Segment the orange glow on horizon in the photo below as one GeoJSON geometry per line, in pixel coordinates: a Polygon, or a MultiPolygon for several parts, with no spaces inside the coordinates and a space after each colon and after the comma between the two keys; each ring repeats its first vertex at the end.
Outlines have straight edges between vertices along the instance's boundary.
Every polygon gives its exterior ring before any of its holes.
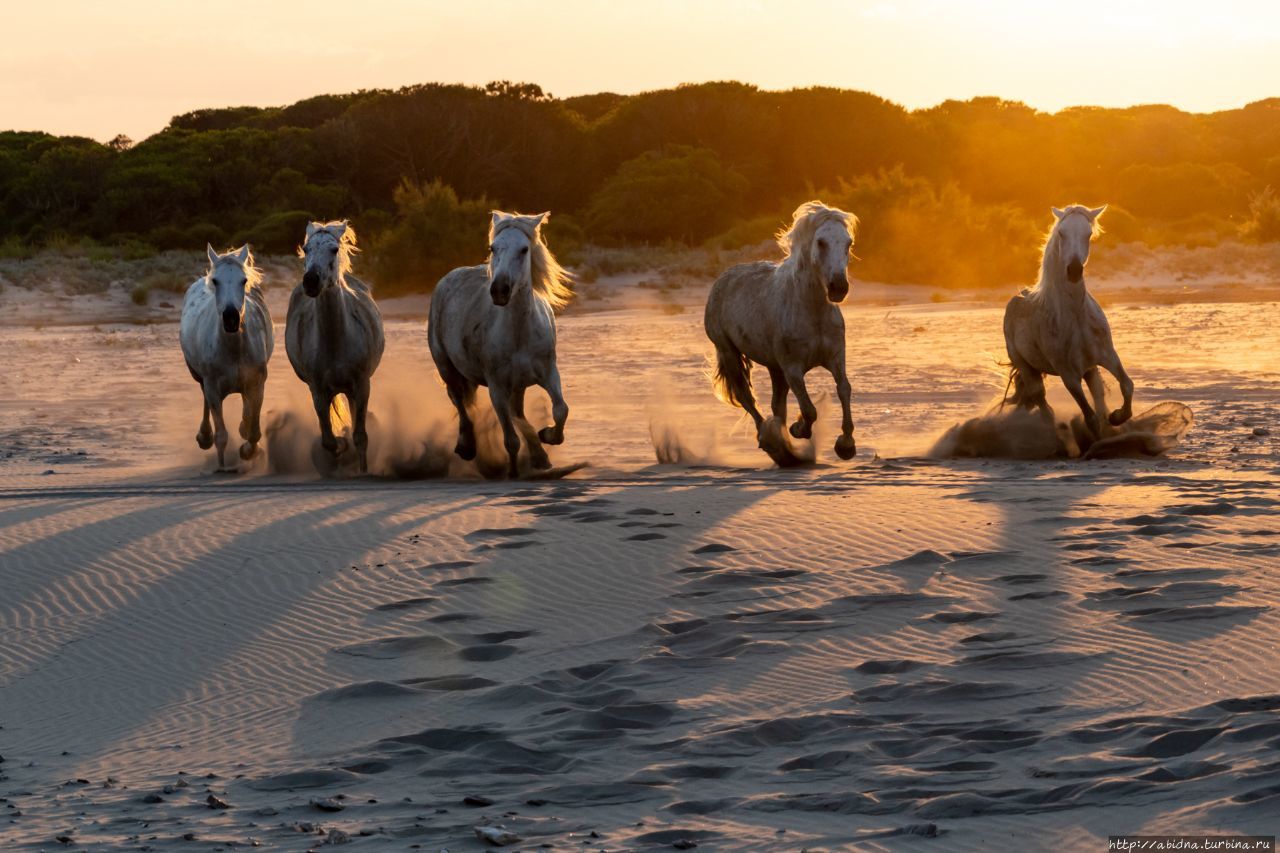
{"type": "Polygon", "coordinates": [[[500,0],[479,4],[374,0],[353,8],[231,2],[208,8],[153,0],[121,0],[115,3],[26,4],[6,11],[6,51],[0,58],[0,129],[42,130],[108,139],[120,131],[138,139],[160,130],[172,115],[204,107],[286,104],[311,95],[439,81],[479,84],[496,78],[535,82],[559,97],[607,90],[628,93],[692,82],[733,79],[773,89],[826,85],[870,91],[913,109],[947,100],[994,94],[1050,111],[1081,104],[1112,106],[1160,102],[1195,111],[1224,109],[1280,94],[1280,8],[1254,0],[1187,2],[1074,0],[1062,5],[990,0],[961,4],[937,0],[798,0],[788,3],[711,0],[609,4],[572,0],[536,5],[500,0]]]}

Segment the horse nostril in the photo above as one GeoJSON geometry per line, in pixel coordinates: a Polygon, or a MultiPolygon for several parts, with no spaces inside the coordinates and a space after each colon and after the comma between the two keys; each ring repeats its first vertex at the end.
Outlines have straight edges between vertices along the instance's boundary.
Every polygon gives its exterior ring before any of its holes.
{"type": "Polygon", "coordinates": [[[227,307],[223,312],[222,318],[225,331],[230,332],[238,331],[240,323],[240,315],[233,307],[227,307]]]}

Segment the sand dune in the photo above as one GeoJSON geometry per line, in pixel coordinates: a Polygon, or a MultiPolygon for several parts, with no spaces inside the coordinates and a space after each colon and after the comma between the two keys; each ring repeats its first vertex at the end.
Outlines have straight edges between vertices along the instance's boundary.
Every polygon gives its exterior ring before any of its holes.
{"type": "MultiPolygon", "coordinates": [[[[326,481],[307,473],[215,476],[192,440],[199,413],[169,326],[5,330],[30,369],[3,377],[0,410],[7,451],[0,473],[0,842],[5,849],[86,848],[214,849],[258,841],[269,849],[302,850],[347,840],[355,848],[483,849],[513,832],[520,846],[589,849],[894,849],[922,843],[963,850],[1023,845],[1098,849],[1112,833],[1275,832],[1278,796],[1280,493],[1275,438],[1280,369],[1274,358],[1280,306],[1168,306],[1112,319],[1144,400],[1179,399],[1196,411],[1196,425],[1173,454],[1154,460],[1060,461],[927,460],[920,455],[945,428],[979,411],[996,385],[986,370],[999,339],[992,308],[848,309],[860,456],[846,465],[820,439],[816,466],[777,470],[704,386],[696,317],[629,311],[565,317],[561,360],[573,413],[556,464],[594,463],[561,482],[493,482],[449,464],[429,483],[385,477],[326,481]],[[666,418],[654,435],[694,451],[682,464],[656,465],[650,420],[666,418]]],[[[450,443],[448,412],[430,374],[420,325],[393,322],[378,416],[416,439],[382,438],[420,449],[450,443]]],[[[285,410],[300,391],[285,364],[273,364],[267,407],[285,410]]]]}

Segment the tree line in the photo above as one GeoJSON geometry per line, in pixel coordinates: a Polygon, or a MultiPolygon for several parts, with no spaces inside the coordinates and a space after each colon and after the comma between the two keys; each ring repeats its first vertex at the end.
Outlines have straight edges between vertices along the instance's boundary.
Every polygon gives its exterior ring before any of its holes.
{"type": "Polygon", "coordinates": [[[262,252],[291,252],[308,218],[351,218],[385,286],[398,290],[428,289],[450,265],[482,260],[488,208],[553,212],[548,239],[570,251],[583,243],[739,246],[766,240],[798,203],[814,196],[854,211],[864,220],[857,251],[865,260],[864,273],[884,280],[953,285],[998,284],[1026,278],[1052,204],[1111,204],[1103,221],[1114,240],[1205,245],[1228,239],[1280,241],[1280,142],[1280,98],[1204,115],[1156,105],[1118,109],[1081,107],[1050,114],[998,98],[978,98],[912,111],[869,93],[828,88],[768,91],[740,83],[707,83],[626,96],[608,93],[555,99],[533,84],[496,82],[484,87],[433,84],[314,97],[279,108],[236,107],[199,110],[175,117],[164,130],[136,144],[122,136],[108,143],[36,132],[0,132],[0,247],[9,254],[84,240],[156,250],[252,243],[262,252]]]}

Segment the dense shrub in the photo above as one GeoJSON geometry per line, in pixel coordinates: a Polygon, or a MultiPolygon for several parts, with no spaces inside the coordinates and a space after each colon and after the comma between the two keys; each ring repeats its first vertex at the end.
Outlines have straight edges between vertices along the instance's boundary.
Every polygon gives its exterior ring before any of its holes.
{"type": "Polygon", "coordinates": [[[437,180],[422,184],[403,181],[395,193],[396,217],[393,225],[385,230],[372,244],[379,292],[430,291],[441,277],[455,267],[483,263],[487,253],[487,233],[492,205],[487,199],[460,200],[454,189],[437,180]]]}

